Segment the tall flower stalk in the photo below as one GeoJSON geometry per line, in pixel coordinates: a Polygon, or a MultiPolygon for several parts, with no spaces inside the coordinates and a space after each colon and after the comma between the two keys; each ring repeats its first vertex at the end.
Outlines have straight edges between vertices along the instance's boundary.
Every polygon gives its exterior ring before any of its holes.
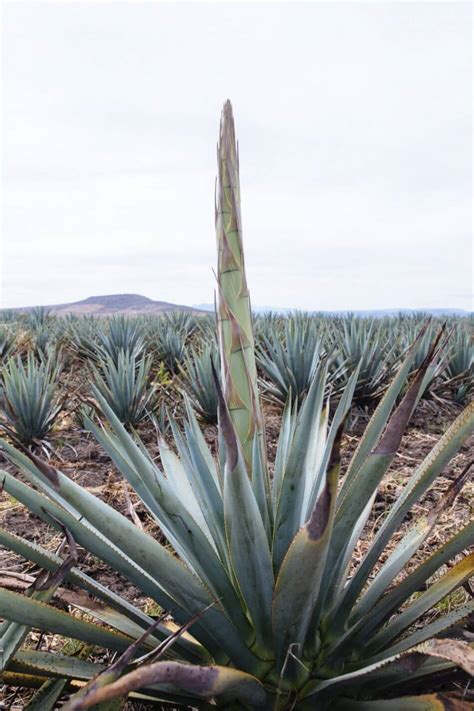
{"type": "Polygon", "coordinates": [[[235,134],[234,118],[231,103],[227,100],[222,111],[217,155],[218,163],[215,216],[218,262],[218,321],[223,389],[230,416],[241,444],[246,465],[250,474],[252,467],[252,461],[256,447],[263,454],[263,424],[257,384],[254,337],[251,312],[250,297],[246,279],[242,237],[242,224],[240,198],[239,157],[235,134]]]}

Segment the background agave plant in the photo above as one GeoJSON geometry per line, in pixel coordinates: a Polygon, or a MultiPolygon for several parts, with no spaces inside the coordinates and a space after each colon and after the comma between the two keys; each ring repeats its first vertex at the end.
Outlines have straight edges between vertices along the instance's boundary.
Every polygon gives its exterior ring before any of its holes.
{"type": "Polygon", "coordinates": [[[443,374],[444,380],[444,390],[448,389],[452,394],[455,401],[461,404],[465,403],[471,399],[474,388],[474,351],[472,345],[472,339],[469,333],[457,327],[450,340],[450,351],[445,370],[443,374]]]}
{"type": "MultiPolygon", "coordinates": [[[[136,426],[156,408],[156,386],[150,382],[151,376],[152,359],[150,355],[137,356],[135,352],[127,350],[121,350],[116,354],[117,363],[109,356],[99,363],[99,367],[93,367],[94,379],[93,394],[101,394],[104,399],[122,423],[128,426],[136,426]]],[[[97,407],[100,412],[100,398],[97,407]]]]}
{"type": "Polygon", "coordinates": [[[0,413],[4,419],[0,426],[24,444],[28,446],[45,440],[50,432],[62,407],[58,392],[58,380],[62,365],[55,352],[50,353],[38,360],[31,350],[24,364],[20,357],[9,359],[3,367],[0,386],[0,413]]]}
{"type": "MultiPolygon", "coordinates": [[[[332,329],[330,337],[335,353],[331,366],[332,378],[335,390],[342,391],[357,364],[359,368],[359,376],[354,395],[354,403],[362,407],[373,404],[379,400],[394,373],[397,361],[395,357],[396,343],[390,344],[390,338],[383,330],[383,324],[376,325],[372,320],[351,317],[342,321],[342,327],[332,329]]],[[[410,342],[410,345],[416,339],[415,334],[410,342]]],[[[423,360],[423,356],[419,361],[418,368],[423,360]]]]}
{"type": "Polygon", "coordinates": [[[459,668],[473,672],[473,648],[460,639],[462,622],[474,611],[472,599],[419,627],[416,621],[473,575],[474,555],[462,555],[474,543],[474,524],[468,524],[403,577],[401,572],[429,535],[441,512],[451,505],[470,473],[467,467],[456,477],[446,494],[406,528],[391,555],[381,565],[380,556],[410,510],[474,430],[474,407],[466,407],[415,471],[388,512],[360,564],[351,570],[351,560],[385,473],[394,462],[401,437],[437,358],[441,333],[406,386],[424,334],[412,345],[371,419],[350,464],[341,466],[340,447],[343,428],[357,382],[357,370],[348,380],[331,421],[325,401],[327,366],[321,367],[299,409],[289,401],[284,411],[273,476],[265,460],[263,420],[259,403],[252,324],[243,260],[237,154],[231,105],[227,102],[223,111],[218,152],[219,168],[216,213],[219,260],[219,333],[221,376],[215,378],[219,405],[219,444],[217,461],[212,457],[189,403],[182,430],[172,421],[174,450],[160,439],[160,468],[140,440],[128,433],[101,394],[96,393],[107,422],[103,427],[88,419],[87,424],[171,544],[165,545],[33,453],[16,449],[6,440],[2,449],[28,483],[24,483],[8,472],[1,473],[4,490],[65,536],[70,551],[65,559],[0,528],[0,542],[50,573],[25,595],[0,588],[0,614],[6,621],[0,629],[6,679],[17,675],[55,681],[40,689],[42,708],[51,708],[64,690],[74,694],[65,708],[73,711],[138,693],[144,698],[185,708],[272,709],[407,709],[471,708],[467,703],[427,692],[432,676],[459,668]],[[164,615],[155,620],[82,572],[77,564],[76,543],[114,568],[173,617],[174,626],[164,615]],[[112,666],[82,658],[20,648],[30,627],[54,632],[119,654],[112,666]],[[68,615],[51,603],[62,581],[82,590],[70,603],[89,617],[68,615]],[[415,698],[411,692],[422,681],[424,694],[415,698]],[[454,565],[446,572],[442,566],[454,559],[454,565]]]}
{"type": "Polygon", "coordinates": [[[97,335],[98,339],[97,352],[97,358],[102,359],[109,357],[117,366],[121,354],[126,353],[132,354],[136,357],[140,356],[146,346],[142,335],[140,331],[140,326],[137,321],[122,315],[118,315],[113,317],[109,320],[107,330],[99,330],[97,335]]]}
{"type": "Polygon", "coordinates": [[[216,342],[212,340],[203,345],[199,353],[192,349],[185,357],[184,364],[180,367],[181,379],[184,388],[191,400],[194,409],[202,421],[211,424],[217,424],[218,404],[217,393],[213,373],[213,363],[217,368],[219,364],[219,354],[216,342]]]}
{"type": "Polygon", "coordinates": [[[152,331],[150,346],[154,349],[157,360],[164,365],[167,371],[171,374],[178,374],[180,365],[184,362],[186,354],[186,339],[188,335],[186,328],[187,320],[184,322],[185,328],[176,328],[177,320],[164,317],[158,321],[152,331]]]}
{"type": "Polygon", "coordinates": [[[268,329],[266,334],[261,334],[259,347],[257,351],[257,364],[264,374],[263,389],[265,394],[273,400],[284,405],[290,396],[293,402],[301,403],[309,388],[316,374],[323,353],[316,322],[291,318],[286,320],[282,334],[278,324],[272,330],[268,329]]]}
{"type": "Polygon", "coordinates": [[[5,326],[0,326],[0,363],[2,363],[11,356],[14,352],[16,345],[16,334],[7,327],[5,326]]]}

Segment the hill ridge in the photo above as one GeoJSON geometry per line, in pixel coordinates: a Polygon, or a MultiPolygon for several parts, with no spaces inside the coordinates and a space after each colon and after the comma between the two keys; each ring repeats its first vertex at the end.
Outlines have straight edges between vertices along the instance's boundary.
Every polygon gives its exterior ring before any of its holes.
{"type": "MultiPolygon", "coordinates": [[[[180,304],[175,304],[170,302],[154,300],[139,294],[126,293],[120,294],[93,295],[79,301],[60,304],[45,305],[44,308],[55,316],[78,315],[107,316],[120,313],[133,315],[146,314],[159,314],[174,311],[182,311],[194,313],[204,313],[201,309],[180,304]]],[[[18,307],[11,310],[21,312],[30,312],[35,306],[27,307],[18,307]]]]}

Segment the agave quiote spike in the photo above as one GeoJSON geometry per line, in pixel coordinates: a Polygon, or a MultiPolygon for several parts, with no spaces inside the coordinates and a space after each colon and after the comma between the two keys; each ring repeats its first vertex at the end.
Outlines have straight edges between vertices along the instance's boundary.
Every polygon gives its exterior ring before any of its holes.
{"type": "Polygon", "coordinates": [[[225,397],[236,432],[241,444],[247,468],[251,471],[252,454],[255,438],[263,439],[262,419],[257,386],[257,377],[254,340],[249,293],[247,286],[243,253],[238,151],[236,143],[234,121],[231,103],[227,101],[224,106],[221,118],[218,148],[218,174],[216,190],[216,234],[218,253],[218,321],[223,387],[225,397]]]}

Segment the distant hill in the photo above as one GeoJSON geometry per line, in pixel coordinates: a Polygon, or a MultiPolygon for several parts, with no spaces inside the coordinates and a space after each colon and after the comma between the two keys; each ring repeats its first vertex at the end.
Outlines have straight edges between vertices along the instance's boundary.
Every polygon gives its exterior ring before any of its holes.
{"type": "MultiPolygon", "coordinates": [[[[107,295],[92,296],[80,301],[62,304],[44,306],[52,315],[63,316],[70,314],[80,315],[108,316],[119,313],[132,315],[147,314],[161,314],[173,311],[180,311],[196,313],[214,312],[214,304],[207,303],[189,306],[161,301],[156,301],[138,294],[115,294],[107,295]]],[[[393,316],[401,313],[406,314],[422,313],[434,316],[456,316],[467,317],[472,314],[466,310],[449,308],[441,309],[430,309],[403,309],[361,310],[306,311],[314,314],[318,313],[328,316],[338,316],[352,313],[361,316],[380,318],[387,316],[393,316]]],[[[253,312],[259,314],[272,311],[282,314],[287,314],[296,310],[289,308],[277,308],[269,306],[253,306],[253,312]]],[[[7,309],[19,312],[27,312],[32,310],[35,306],[7,309]]]]}
{"type": "MultiPolygon", "coordinates": [[[[108,316],[118,314],[138,315],[143,314],[161,314],[174,311],[184,311],[198,314],[202,311],[198,308],[161,301],[156,301],[137,294],[117,294],[111,295],[92,296],[77,302],[44,306],[52,315],[63,316],[70,314],[79,315],[108,316]]],[[[31,311],[35,306],[14,309],[15,311],[24,312],[31,311]]]]}
{"type": "MultiPolygon", "coordinates": [[[[282,314],[288,314],[297,311],[302,311],[313,314],[320,314],[328,316],[340,316],[350,314],[367,317],[378,318],[382,318],[388,316],[395,316],[399,314],[427,314],[433,316],[455,316],[466,317],[471,316],[471,312],[465,310],[452,308],[425,308],[409,309],[403,308],[399,309],[345,310],[323,310],[319,311],[304,309],[297,309],[284,307],[258,306],[252,306],[252,311],[257,314],[261,314],[271,312],[282,314]]],[[[202,311],[214,311],[214,304],[200,304],[193,307],[202,311]]]]}

